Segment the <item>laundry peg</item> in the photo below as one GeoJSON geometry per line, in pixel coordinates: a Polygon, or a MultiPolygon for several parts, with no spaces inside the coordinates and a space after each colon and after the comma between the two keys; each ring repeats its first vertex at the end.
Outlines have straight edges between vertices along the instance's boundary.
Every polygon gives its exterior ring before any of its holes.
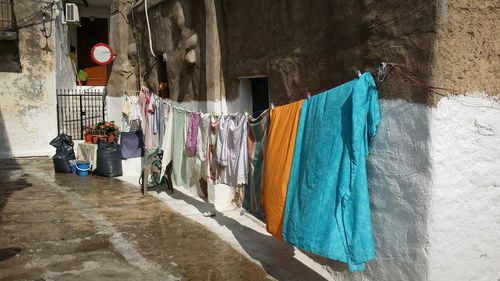
{"type": "Polygon", "coordinates": [[[360,70],[356,70],[356,73],[358,77],[361,77],[362,74],[360,70]]]}
{"type": "Polygon", "coordinates": [[[306,96],[307,100],[309,100],[311,96],[311,92],[307,91],[309,92],[306,92],[306,96]]]}
{"type": "Polygon", "coordinates": [[[271,109],[274,109],[274,103],[272,102],[270,103],[271,109]]]}

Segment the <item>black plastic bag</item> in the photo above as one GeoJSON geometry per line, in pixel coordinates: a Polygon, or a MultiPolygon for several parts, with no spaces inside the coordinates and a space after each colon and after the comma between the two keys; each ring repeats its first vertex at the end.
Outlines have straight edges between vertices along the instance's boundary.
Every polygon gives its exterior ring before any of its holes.
{"type": "Polygon", "coordinates": [[[120,145],[116,143],[110,143],[101,140],[98,144],[97,157],[97,166],[94,173],[100,176],[111,177],[122,176],[122,157],[120,145]]]}
{"type": "Polygon", "coordinates": [[[49,143],[56,148],[56,154],[52,158],[55,172],[60,172],[71,173],[71,169],[70,167],[69,160],[72,160],[76,158],[73,148],[74,144],[71,136],[65,134],[61,134],[54,139],[49,143]]]}

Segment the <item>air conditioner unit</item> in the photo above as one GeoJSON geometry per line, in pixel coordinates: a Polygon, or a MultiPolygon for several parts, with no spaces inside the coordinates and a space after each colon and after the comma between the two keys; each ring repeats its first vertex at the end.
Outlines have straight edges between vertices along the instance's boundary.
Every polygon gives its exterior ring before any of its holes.
{"type": "Polygon", "coordinates": [[[80,20],[78,8],[76,4],[72,3],[66,3],[65,8],[65,23],[68,24],[79,24],[80,20]]]}

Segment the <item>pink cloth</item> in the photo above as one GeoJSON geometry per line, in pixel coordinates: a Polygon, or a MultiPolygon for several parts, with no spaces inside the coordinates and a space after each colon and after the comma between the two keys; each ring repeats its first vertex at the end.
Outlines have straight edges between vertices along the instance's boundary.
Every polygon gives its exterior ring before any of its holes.
{"type": "Polygon", "coordinates": [[[145,138],[145,149],[149,149],[153,147],[152,140],[152,113],[155,111],[151,112],[152,107],[151,102],[151,98],[152,94],[147,87],[143,86],[142,85],[141,90],[139,96],[139,100],[141,108],[141,112],[144,116],[145,125],[143,129],[144,130],[145,138]]]}
{"type": "Polygon", "coordinates": [[[186,143],[186,151],[188,156],[195,156],[197,151],[197,149],[196,151],[197,143],[198,129],[201,117],[201,113],[199,112],[192,112],[189,117],[189,121],[187,134],[186,143]]]}

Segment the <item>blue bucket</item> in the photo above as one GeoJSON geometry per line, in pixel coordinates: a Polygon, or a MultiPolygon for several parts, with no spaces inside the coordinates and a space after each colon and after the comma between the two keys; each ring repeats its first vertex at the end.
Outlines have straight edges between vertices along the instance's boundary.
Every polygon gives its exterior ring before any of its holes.
{"type": "Polygon", "coordinates": [[[89,161],[80,161],[80,160],[76,162],[76,170],[78,171],[78,175],[81,176],[88,176],[91,169],[91,162],[89,161]]]}

